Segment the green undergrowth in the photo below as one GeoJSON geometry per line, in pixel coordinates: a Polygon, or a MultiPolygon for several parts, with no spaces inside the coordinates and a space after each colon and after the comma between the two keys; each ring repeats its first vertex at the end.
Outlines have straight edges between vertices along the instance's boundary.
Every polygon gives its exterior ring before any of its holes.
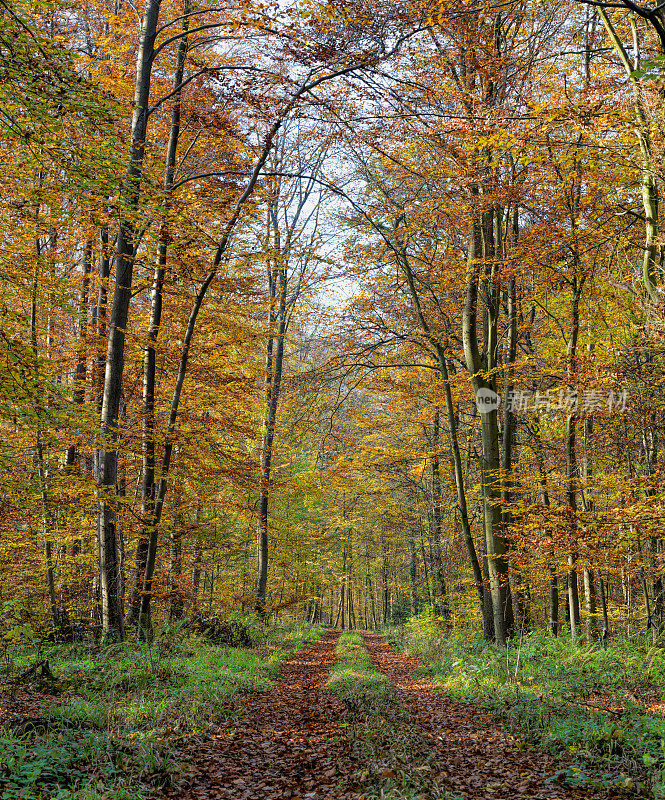
{"type": "Polygon", "coordinates": [[[319,627],[295,625],[268,628],[257,624],[251,629],[254,646],[248,649],[211,645],[187,633],[185,626],[167,626],[158,631],[152,645],[131,641],[102,648],[82,644],[51,646],[15,655],[11,666],[14,676],[35,659],[47,659],[57,681],[42,680],[27,687],[50,693],[53,697],[10,721],[0,732],[0,799],[20,798],[47,800],[143,800],[171,782],[180,769],[173,756],[173,744],[181,736],[198,733],[242,714],[241,695],[269,689],[285,656],[321,635],[319,627]]]}
{"type": "Polygon", "coordinates": [[[383,710],[396,702],[395,689],[386,677],[372,667],[369,654],[360,635],[356,633],[342,633],[335,650],[337,661],[332,670],[326,685],[327,690],[337,695],[344,705],[347,711],[357,714],[366,714],[383,710]]]}
{"type": "Polygon", "coordinates": [[[475,703],[520,728],[521,747],[536,746],[561,755],[571,766],[552,776],[552,780],[566,785],[605,790],[642,790],[659,799],[665,798],[665,719],[647,714],[638,701],[641,690],[665,689],[665,643],[623,638],[612,640],[605,649],[599,644],[586,647],[564,635],[558,637],[534,632],[513,641],[508,648],[498,648],[470,632],[445,631],[441,620],[425,613],[388,633],[394,645],[423,662],[422,672],[452,696],[475,703]]]}

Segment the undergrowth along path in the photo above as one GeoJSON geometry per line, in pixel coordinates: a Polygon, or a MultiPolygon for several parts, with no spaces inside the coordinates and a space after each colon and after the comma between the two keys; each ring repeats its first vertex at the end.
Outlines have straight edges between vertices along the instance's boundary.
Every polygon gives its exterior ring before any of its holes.
{"type": "Polygon", "coordinates": [[[516,800],[521,797],[533,800],[568,800],[593,797],[589,792],[545,783],[562,765],[554,757],[540,750],[526,748],[522,742],[488,714],[470,705],[453,700],[423,678],[414,677],[414,672],[420,665],[418,661],[392,650],[382,636],[365,634],[363,638],[374,667],[387,676],[396,687],[400,700],[408,712],[413,726],[429,740],[440,775],[430,776],[434,781],[442,779],[454,795],[485,800],[516,800]]]}
{"type": "Polygon", "coordinates": [[[290,798],[315,798],[321,800],[350,800],[359,796],[344,789],[351,781],[351,764],[345,769],[343,758],[344,737],[342,713],[339,701],[323,689],[335,657],[334,651],[339,632],[329,632],[323,637],[287,659],[280,670],[278,682],[270,691],[248,695],[243,703],[246,713],[241,719],[211,735],[186,738],[175,754],[178,759],[190,763],[190,772],[167,792],[166,797],[193,800],[274,800],[290,798]]]}

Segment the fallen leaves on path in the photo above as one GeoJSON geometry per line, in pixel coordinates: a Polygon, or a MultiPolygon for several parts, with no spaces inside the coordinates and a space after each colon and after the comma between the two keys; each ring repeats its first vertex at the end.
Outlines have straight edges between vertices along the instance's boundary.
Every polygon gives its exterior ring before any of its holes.
{"type": "MultiPolygon", "coordinates": [[[[182,739],[172,755],[191,767],[162,797],[176,800],[281,800],[304,798],[315,800],[369,800],[375,798],[437,800],[465,798],[469,800],[577,800],[594,797],[589,791],[545,782],[564,766],[552,756],[529,747],[481,710],[453,700],[427,681],[413,677],[419,662],[391,650],[381,636],[364,636],[373,664],[394,682],[405,711],[395,708],[363,720],[345,712],[335,698],[324,691],[325,681],[335,660],[334,650],[339,634],[333,631],[287,660],[282,666],[279,681],[271,691],[244,697],[245,716],[209,735],[182,739]]],[[[622,796],[603,793],[606,798],[622,796]]]]}
{"type": "Polygon", "coordinates": [[[318,800],[355,798],[359,795],[350,791],[352,765],[345,765],[343,757],[345,734],[341,708],[337,700],[322,690],[335,659],[334,650],[339,634],[332,632],[284,662],[277,685],[269,692],[249,695],[244,699],[245,716],[236,723],[211,736],[186,739],[173,755],[192,764],[190,773],[173,787],[165,796],[185,800],[272,800],[291,798],[310,798],[318,800]]]}
{"type": "Polygon", "coordinates": [[[395,685],[414,726],[429,742],[429,766],[435,765],[430,780],[437,781],[437,770],[451,792],[469,798],[490,800],[516,800],[521,797],[537,800],[553,800],[591,797],[588,791],[567,788],[544,782],[564,766],[552,756],[534,748],[529,748],[488,714],[473,706],[452,700],[425,679],[413,677],[419,662],[391,650],[381,636],[365,635],[364,639],[374,666],[388,676],[395,685]]]}

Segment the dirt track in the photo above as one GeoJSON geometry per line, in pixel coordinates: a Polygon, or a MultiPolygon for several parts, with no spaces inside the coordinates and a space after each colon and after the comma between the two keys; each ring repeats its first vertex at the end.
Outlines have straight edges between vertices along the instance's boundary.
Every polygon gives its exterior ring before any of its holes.
{"type": "MultiPolygon", "coordinates": [[[[469,705],[455,702],[425,680],[412,677],[418,662],[391,650],[381,636],[363,636],[375,666],[391,679],[408,714],[394,710],[387,715],[385,735],[363,742],[348,735],[353,728],[338,701],[322,690],[335,658],[334,649],[340,633],[331,632],[284,662],[277,685],[269,692],[249,695],[243,700],[247,713],[239,722],[201,738],[189,737],[173,755],[190,765],[187,774],[162,797],[186,800],[276,800],[280,798],[309,798],[313,800],[359,800],[364,797],[407,798],[419,797],[425,800],[515,800],[522,797],[537,800],[578,800],[592,795],[544,782],[561,766],[553,757],[527,747],[484,713],[469,705]]],[[[374,719],[375,730],[382,730],[383,720],[374,719]]]]}
{"type": "MultiPolygon", "coordinates": [[[[451,791],[470,798],[485,798],[495,800],[513,800],[524,797],[540,800],[589,797],[588,793],[565,790],[555,784],[544,784],[545,780],[550,777],[562,766],[551,756],[535,749],[526,749],[519,739],[500,727],[490,716],[472,706],[452,700],[426,680],[413,677],[414,670],[419,666],[417,661],[391,650],[381,636],[365,635],[364,639],[375,667],[386,674],[397,688],[401,701],[407,709],[416,729],[429,739],[432,750],[436,751],[436,764],[440,767],[439,780],[449,786],[451,791]]],[[[433,773],[432,781],[438,777],[433,773]]]]}
{"type": "Polygon", "coordinates": [[[313,798],[327,800],[359,797],[343,787],[350,782],[351,765],[345,770],[341,760],[343,746],[342,712],[338,702],[322,690],[335,658],[333,651],[340,633],[330,632],[283,663],[277,685],[269,692],[250,695],[245,700],[246,715],[240,722],[212,737],[188,742],[177,754],[192,764],[192,773],[165,796],[187,800],[273,800],[277,798],[313,798]]]}

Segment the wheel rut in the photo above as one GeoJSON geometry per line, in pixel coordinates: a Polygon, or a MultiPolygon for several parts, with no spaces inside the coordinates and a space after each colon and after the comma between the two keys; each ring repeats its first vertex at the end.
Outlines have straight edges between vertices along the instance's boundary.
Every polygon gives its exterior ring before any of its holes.
{"type": "Polygon", "coordinates": [[[432,752],[436,753],[436,772],[431,772],[431,782],[445,787],[452,795],[489,800],[515,800],[522,797],[534,800],[576,800],[598,796],[545,783],[563,764],[552,756],[539,750],[528,748],[488,714],[471,705],[455,701],[425,679],[413,676],[420,662],[392,650],[382,636],[362,635],[374,667],[385,674],[394,684],[415,728],[429,740],[431,749],[428,764],[432,765],[432,752]]]}
{"type": "Polygon", "coordinates": [[[310,798],[314,800],[344,800],[359,797],[349,789],[351,765],[345,770],[343,752],[345,739],[341,707],[336,699],[322,690],[335,659],[334,650],[340,633],[331,632],[286,660],[282,666],[277,683],[270,691],[248,695],[243,702],[246,713],[240,720],[204,737],[189,737],[174,755],[190,764],[189,773],[162,797],[186,800],[275,800],[279,798],[310,798]]]}

